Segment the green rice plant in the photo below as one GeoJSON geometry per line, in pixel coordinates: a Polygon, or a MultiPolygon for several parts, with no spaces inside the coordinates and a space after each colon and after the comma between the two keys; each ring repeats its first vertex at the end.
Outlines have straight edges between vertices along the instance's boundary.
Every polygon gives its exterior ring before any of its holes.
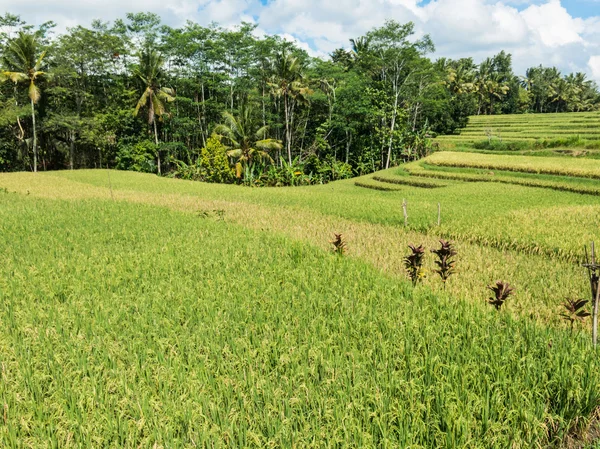
{"type": "Polygon", "coordinates": [[[403,189],[401,188],[395,187],[392,185],[384,183],[377,181],[372,178],[371,179],[367,178],[368,179],[363,179],[355,181],[353,185],[360,187],[375,190],[388,192],[399,191],[403,189]]]}
{"type": "Polygon", "coordinates": [[[560,191],[592,195],[600,195],[600,186],[595,179],[577,178],[564,175],[543,175],[524,172],[515,172],[503,170],[484,170],[480,168],[430,165],[425,161],[405,168],[413,177],[422,177],[435,179],[468,182],[488,182],[520,185],[528,187],[537,187],[560,191]]]}
{"type": "Polygon", "coordinates": [[[440,248],[431,250],[437,257],[434,263],[436,264],[437,268],[435,271],[440,277],[445,288],[448,278],[456,272],[455,268],[456,262],[454,258],[457,254],[457,252],[452,242],[441,239],[439,242],[441,246],[440,248]]]}
{"type": "Polygon", "coordinates": [[[411,254],[410,254],[404,258],[404,265],[407,272],[412,283],[413,287],[420,281],[425,277],[425,271],[423,266],[425,251],[423,245],[418,246],[411,244],[407,246],[411,249],[411,254]]]}
{"type": "MultiPolygon", "coordinates": [[[[427,286],[415,290],[403,279],[384,273],[358,257],[329,258],[326,240],[318,247],[265,227],[248,228],[256,208],[245,202],[251,212],[235,225],[237,201],[227,209],[227,221],[197,220],[188,194],[166,196],[169,189],[204,189],[193,184],[121,174],[115,177],[116,201],[80,196],[105,191],[87,190],[83,183],[63,184],[60,177],[41,174],[37,177],[16,177],[33,195],[0,196],[0,253],[7,256],[0,265],[0,351],[3,366],[0,399],[5,411],[0,423],[0,448],[55,447],[70,449],[85,447],[243,448],[252,447],[466,447],[480,449],[495,447],[558,447],[571,432],[584,433],[599,402],[600,367],[587,338],[510,313],[490,314],[482,304],[457,295],[438,295],[427,286]],[[158,196],[124,196],[128,181],[157,188],[158,196]],[[35,197],[41,185],[44,193],[80,195],[61,200],[35,197]],[[57,182],[50,193],[48,179],[57,182]]],[[[349,187],[374,203],[379,193],[349,187]]],[[[286,210],[282,206],[263,222],[273,223],[286,210]]],[[[390,241],[419,235],[400,230],[390,241]]],[[[290,216],[303,219],[308,216],[295,207],[290,216]]],[[[363,225],[356,221],[352,230],[353,240],[363,225]]],[[[365,233],[365,248],[376,246],[365,233]]],[[[224,190],[233,197],[242,188],[224,190]]]]}
{"type": "Polygon", "coordinates": [[[511,287],[509,283],[501,281],[496,281],[495,285],[488,286],[488,289],[493,292],[493,296],[488,299],[488,303],[494,306],[496,310],[500,310],[502,306],[506,301],[514,292],[515,288],[511,287]]]}
{"type": "Polygon", "coordinates": [[[571,158],[567,159],[563,158],[539,158],[523,156],[504,156],[475,154],[451,152],[438,152],[425,159],[429,164],[442,166],[480,168],[490,170],[499,170],[543,174],[573,176],[587,178],[600,179],[600,161],[571,158]]]}
{"type": "Polygon", "coordinates": [[[373,176],[372,180],[373,179],[380,182],[391,184],[408,185],[408,186],[424,188],[436,188],[445,187],[448,183],[443,183],[435,180],[429,181],[422,180],[409,177],[397,177],[377,176],[373,176]]]}

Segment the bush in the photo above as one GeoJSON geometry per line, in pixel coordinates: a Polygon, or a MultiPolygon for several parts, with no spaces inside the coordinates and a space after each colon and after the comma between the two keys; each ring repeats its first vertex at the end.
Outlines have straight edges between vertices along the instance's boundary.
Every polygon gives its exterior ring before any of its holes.
{"type": "Polygon", "coordinates": [[[492,139],[474,143],[473,146],[475,149],[495,151],[520,151],[530,149],[532,145],[532,143],[524,141],[509,141],[507,142],[496,139],[492,139]]]}
{"type": "Polygon", "coordinates": [[[149,173],[157,173],[157,168],[156,161],[157,147],[153,142],[146,140],[131,144],[127,144],[120,147],[117,154],[116,159],[117,164],[115,168],[122,170],[128,170],[149,173]]]}
{"type": "Polygon", "coordinates": [[[230,166],[225,147],[222,143],[220,137],[213,135],[207,140],[206,147],[201,150],[201,156],[199,162],[203,170],[203,181],[207,182],[224,183],[232,183],[235,179],[233,170],[230,166]]]}

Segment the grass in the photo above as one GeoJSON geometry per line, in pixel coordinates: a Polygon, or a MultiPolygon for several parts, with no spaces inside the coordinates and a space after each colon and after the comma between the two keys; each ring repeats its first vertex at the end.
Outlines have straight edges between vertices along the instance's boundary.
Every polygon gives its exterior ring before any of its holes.
{"type": "MultiPolygon", "coordinates": [[[[0,266],[0,354],[2,361],[0,447],[21,447],[355,447],[537,447],[560,443],[575,426],[584,427],[598,403],[599,371],[587,336],[513,314],[510,309],[498,313],[484,303],[436,291],[426,285],[413,290],[404,279],[377,270],[356,248],[372,248],[376,240],[355,241],[357,235],[383,229],[381,224],[356,222],[348,235],[350,257],[337,257],[311,244],[305,232],[331,224],[326,216],[298,208],[258,209],[253,190],[170,181],[146,175],[112,173],[115,202],[106,188],[83,184],[102,174],[92,171],[57,175],[0,175],[0,184],[26,193],[0,193],[0,252],[6,259],[0,266]],[[215,213],[197,215],[198,205],[210,211],[223,206],[224,220],[215,213]],[[280,211],[252,223],[255,212],[280,211]],[[229,193],[232,203],[213,198],[229,193]],[[247,194],[246,212],[238,208],[247,194]],[[133,183],[144,187],[128,191],[133,183]]],[[[374,201],[398,193],[367,191],[343,182],[339,190],[374,201]]],[[[268,189],[267,194],[293,198],[296,190],[268,189]]],[[[305,189],[306,196],[326,197],[325,189],[305,189]]],[[[418,237],[410,231],[397,231],[390,239],[418,237]]],[[[460,246],[463,270],[469,246],[460,246]]],[[[333,222],[342,228],[351,222],[336,218],[333,222]]],[[[380,256],[396,248],[378,247],[380,256]]]]}

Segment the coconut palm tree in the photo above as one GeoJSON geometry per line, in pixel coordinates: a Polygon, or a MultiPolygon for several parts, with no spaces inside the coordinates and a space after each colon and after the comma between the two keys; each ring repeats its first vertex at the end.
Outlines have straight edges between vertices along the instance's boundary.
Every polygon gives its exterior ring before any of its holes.
{"type": "Polygon", "coordinates": [[[45,51],[38,55],[38,42],[35,34],[23,32],[19,32],[16,38],[10,41],[3,56],[3,63],[5,70],[1,72],[2,80],[9,79],[15,83],[26,82],[29,84],[28,91],[31,107],[33,134],[33,170],[37,173],[37,138],[35,114],[35,106],[39,101],[41,97],[41,91],[36,83],[38,79],[47,73],[41,71],[43,59],[46,53],[45,51]]]}
{"type": "Polygon", "coordinates": [[[236,177],[241,178],[245,168],[249,167],[255,158],[263,160],[268,160],[273,162],[270,152],[281,150],[282,145],[281,141],[265,137],[268,130],[268,125],[261,127],[254,131],[252,116],[252,110],[249,108],[243,108],[237,118],[227,111],[223,113],[224,123],[216,126],[214,130],[216,134],[222,135],[231,148],[227,153],[228,156],[236,159],[236,177]]]}
{"type": "Polygon", "coordinates": [[[295,107],[299,104],[303,104],[308,103],[308,96],[312,91],[303,83],[304,73],[304,66],[301,60],[286,52],[276,55],[273,66],[273,74],[274,81],[269,84],[273,90],[274,95],[283,99],[284,107],[285,131],[285,140],[288,157],[288,162],[291,166],[292,160],[292,154],[291,150],[295,107]]]}
{"type": "Polygon", "coordinates": [[[161,165],[160,152],[158,148],[159,143],[156,120],[162,120],[162,117],[167,113],[166,104],[175,100],[175,93],[173,89],[161,86],[160,83],[162,76],[162,69],[164,61],[161,55],[155,50],[148,49],[139,55],[139,64],[134,70],[134,74],[142,83],[143,92],[135,108],[134,113],[137,117],[141,108],[147,109],[149,127],[153,125],[157,156],[158,174],[161,175],[161,165]]]}

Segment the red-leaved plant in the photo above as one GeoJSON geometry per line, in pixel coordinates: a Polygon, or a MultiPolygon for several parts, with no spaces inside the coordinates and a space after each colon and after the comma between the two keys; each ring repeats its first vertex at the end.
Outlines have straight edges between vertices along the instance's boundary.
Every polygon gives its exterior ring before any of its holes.
{"type": "Polygon", "coordinates": [[[453,258],[457,255],[457,253],[452,242],[441,239],[440,241],[441,247],[438,249],[432,250],[432,253],[436,254],[438,260],[434,261],[438,268],[435,272],[439,274],[445,287],[448,278],[455,273],[455,266],[456,262],[453,258]]]}
{"type": "Polygon", "coordinates": [[[574,323],[577,321],[580,322],[584,322],[585,318],[590,316],[591,314],[584,309],[585,305],[590,301],[580,299],[580,300],[567,299],[562,305],[566,310],[566,312],[560,313],[561,317],[566,320],[570,322],[571,330],[573,330],[574,323]]]}
{"type": "Polygon", "coordinates": [[[329,242],[333,245],[333,246],[332,250],[334,254],[340,255],[340,256],[344,254],[346,250],[346,242],[343,240],[341,232],[340,234],[334,233],[334,239],[329,242]]]}
{"type": "Polygon", "coordinates": [[[410,254],[404,258],[404,265],[414,287],[424,276],[423,261],[425,250],[423,246],[407,245],[411,250],[411,254],[410,254]]]}
{"type": "Polygon", "coordinates": [[[509,297],[513,294],[515,289],[511,287],[509,283],[501,281],[497,281],[495,285],[487,287],[493,292],[494,295],[488,299],[488,303],[494,306],[499,311],[501,307],[509,297]]]}

